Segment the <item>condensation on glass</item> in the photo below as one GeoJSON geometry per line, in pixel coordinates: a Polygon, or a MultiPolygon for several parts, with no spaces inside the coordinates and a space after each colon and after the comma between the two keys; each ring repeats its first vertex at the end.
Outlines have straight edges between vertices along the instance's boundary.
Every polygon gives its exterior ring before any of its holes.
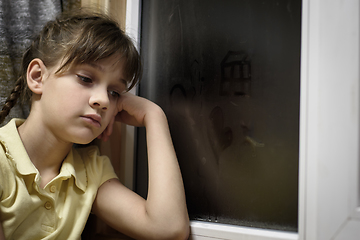
{"type": "MultiPolygon", "coordinates": [[[[142,1],[142,26],[141,51],[144,63],[144,74],[140,86],[140,94],[158,103],[167,114],[174,143],[184,180],[190,219],[204,221],[226,223],[244,226],[291,231],[297,231],[298,205],[299,104],[300,80],[301,6],[300,0],[228,0],[224,1],[212,0],[165,0],[161,1],[142,1]]],[[[137,190],[141,195],[146,196],[147,183],[144,177],[146,170],[146,154],[144,141],[138,141],[137,190]]],[[[139,129],[139,135],[145,136],[144,129],[139,129]]]]}

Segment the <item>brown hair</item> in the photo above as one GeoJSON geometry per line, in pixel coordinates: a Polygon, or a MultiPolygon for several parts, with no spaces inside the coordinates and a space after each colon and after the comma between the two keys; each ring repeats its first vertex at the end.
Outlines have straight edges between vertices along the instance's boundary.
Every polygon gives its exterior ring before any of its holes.
{"type": "Polygon", "coordinates": [[[2,123],[20,97],[23,103],[31,99],[32,92],[28,89],[26,81],[27,68],[29,64],[33,59],[38,58],[42,60],[47,67],[51,67],[63,59],[63,63],[57,71],[57,73],[65,71],[74,65],[94,62],[106,58],[115,54],[126,59],[124,67],[125,72],[124,74],[129,86],[128,90],[135,86],[141,75],[141,62],[139,54],[131,40],[120,28],[117,22],[105,15],[82,10],[81,11],[69,13],[64,13],[54,20],[47,23],[28,49],[24,53],[20,70],[20,76],[16,82],[14,88],[5,103],[3,108],[0,113],[0,123],[2,123]]]}

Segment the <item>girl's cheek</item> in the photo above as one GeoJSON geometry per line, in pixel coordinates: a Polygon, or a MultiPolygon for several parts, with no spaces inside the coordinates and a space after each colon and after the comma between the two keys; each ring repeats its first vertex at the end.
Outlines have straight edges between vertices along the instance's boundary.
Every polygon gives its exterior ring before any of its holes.
{"type": "Polygon", "coordinates": [[[117,115],[118,111],[117,107],[116,106],[113,108],[113,112],[112,117],[115,117],[117,115]]]}

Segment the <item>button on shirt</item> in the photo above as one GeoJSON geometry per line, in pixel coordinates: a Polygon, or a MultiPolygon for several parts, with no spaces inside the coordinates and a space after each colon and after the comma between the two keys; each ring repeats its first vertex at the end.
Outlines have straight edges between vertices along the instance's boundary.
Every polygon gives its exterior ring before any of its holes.
{"type": "Polygon", "coordinates": [[[18,134],[17,127],[22,124],[23,120],[13,119],[5,126],[0,129],[0,218],[6,239],[14,239],[18,240],[33,239],[79,239],[84,228],[99,186],[106,181],[117,177],[108,158],[100,155],[97,147],[93,146],[84,148],[72,149],[64,161],[59,174],[43,188],[40,187],[41,176],[29,158],[18,134]]]}
{"type": "Polygon", "coordinates": [[[57,192],[56,191],[56,186],[54,185],[53,184],[50,188],[50,192],[53,193],[57,192]]]}

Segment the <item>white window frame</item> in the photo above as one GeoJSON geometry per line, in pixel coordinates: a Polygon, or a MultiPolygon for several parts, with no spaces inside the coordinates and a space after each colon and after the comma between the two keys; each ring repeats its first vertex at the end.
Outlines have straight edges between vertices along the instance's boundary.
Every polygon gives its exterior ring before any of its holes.
{"type": "MultiPolygon", "coordinates": [[[[360,86],[359,81],[360,55],[359,41],[360,23],[359,19],[360,5],[358,0],[302,0],[302,7],[301,82],[300,107],[299,181],[299,224],[298,233],[294,233],[214,223],[191,221],[191,239],[196,240],[214,239],[243,240],[288,240],[357,239],[360,235],[360,192],[359,135],[360,131],[359,124],[359,90],[360,86]]],[[[140,0],[127,0],[126,28],[139,46],[140,20],[140,0]]],[[[130,128],[126,142],[126,146],[131,146],[131,153],[134,148],[134,130],[130,128]]],[[[126,161],[133,165],[133,154],[129,154],[126,161]]]]}
{"type": "Polygon", "coordinates": [[[360,64],[359,59],[360,29],[359,18],[360,6],[358,0],[305,0],[303,4],[303,13],[301,77],[300,169],[299,208],[299,239],[360,239],[360,198],[359,133],[359,106],[359,72],[360,64]]]}

